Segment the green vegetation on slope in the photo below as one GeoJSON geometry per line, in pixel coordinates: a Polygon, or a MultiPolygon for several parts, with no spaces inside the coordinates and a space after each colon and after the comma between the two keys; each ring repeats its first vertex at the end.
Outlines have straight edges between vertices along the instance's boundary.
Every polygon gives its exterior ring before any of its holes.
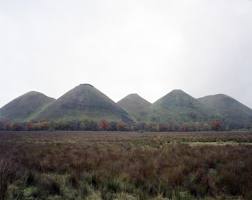
{"type": "Polygon", "coordinates": [[[171,123],[194,122],[200,122],[210,120],[214,115],[211,111],[211,110],[206,109],[203,104],[202,104],[196,99],[187,94],[181,90],[174,90],[168,94],[157,101],[151,106],[150,117],[150,121],[154,122],[171,123]]]}
{"type": "Polygon", "coordinates": [[[224,122],[224,123],[228,125],[232,128],[242,128],[247,127],[252,125],[252,110],[246,106],[242,104],[236,100],[228,96],[221,94],[217,94],[219,95],[214,95],[208,96],[201,98],[199,98],[199,100],[203,105],[209,109],[214,111],[219,114],[224,122]]]}
{"type": "Polygon", "coordinates": [[[196,99],[181,90],[174,90],[157,101],[152,104],[136,94],[129,95],[117,103],[114,102],[101,92],[91,85],[87,84],[81,84],[65,94],[57,100],[55,100],[37,92],[30,92],[14,100],[5,106],[0,111],[0,121],[6,125],[12,122],[18,123],[23,122],[37,121],[58,122],[68,123],[78,121],[90,121],[99,122],[105,120],[109,122],[122,122],[133,125],[132,122],[136,122],[135,126],[141,126],[143,127],[147,125],[157,130],[180,130],[172,127],[182,127],[181,130],[195,130],[189,127],[207,127],[212,126],[221,127],[222,130],[242,129],[243,128],[248,129],[252,127],[252,110],[234,99],[225,95],[219,94],[196,99]]]}
{"type": "Polygon", "coordinates": [[[36,113],[41,111],[44,108],[54,101],[54,99],[46,96],[44,94],[37,92],[32,91],[25,94],[15,99],[3,107],[0,111],[0,117],[3,119],[9,120],[17,122],[21,122],[26,121],[32,118],[33,115],[36,115],[36,113]]]}
{"type": "Polygon", "coordinates": [[[81,84],[68,92],[61,97],[50,105],[34,119],[41,120],[71,120],[80,119],[84,120],[85,119],[96,120],[96,121],[104,119],[111,121],[121,121],[130,122],[132,121],[129,116],[127,112],[126,112],[110,99],[102,93],[92,86],[88,84],[81,84]]]}
{"type": "Polygon", "coordinates": [[[141,97],[137,94],[130,94],[118,102],[118,105],[122,107],[125,110],[138,122],[142,122],[146,121],[146,119],[150,111],[150,109],[151,103],[150,103],[141,97]]]}

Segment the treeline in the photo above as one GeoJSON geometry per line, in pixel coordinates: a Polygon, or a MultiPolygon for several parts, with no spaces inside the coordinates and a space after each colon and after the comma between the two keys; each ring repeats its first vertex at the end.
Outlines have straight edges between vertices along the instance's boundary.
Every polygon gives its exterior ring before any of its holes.
{"type": "Polygon", "coordinates": [[[139,123],[127,124],[123,122],[113,122],[115,121],[110,122],[106,120],[102,120],[98,122],[90,120],[84,120],[80,121],[76,120],[70,121],[56,121],[52,122],[44,121],[36,121],[20,123],[15,123],[7,121],[0,121],[0,130],[5,131],[52,131],[56,130],[75,131],[148,131],[157,132],[178,131],[182,131],[186,132],[193,131],[219,131],[230,130],[222,121],[216,120],[205,123],[193,122],[195,123],[181,123],[183,124],[175,123],[169,123],[165,124],[155,123],[139,123]]]}

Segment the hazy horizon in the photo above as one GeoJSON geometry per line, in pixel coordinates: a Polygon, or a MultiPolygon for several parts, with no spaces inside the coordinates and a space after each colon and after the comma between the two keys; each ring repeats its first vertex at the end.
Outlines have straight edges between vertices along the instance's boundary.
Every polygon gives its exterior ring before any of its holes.
{"type": "Polygon", "coordinates": [[[71,1],[48,0],[40,1],[25,0],[21,2],[16,0],[0,1],[0,67],[1,71],[0,88],[1,95],[0,102],[0,107],[17,97],[29,91],[38,91],[56,99],[69,90],[82,83],[90,83],[100,90],[116,102],[131,93],[136,93],[152,103],[174,89],[181,89],[196,98],[221,93],[226,94],[252,108],[252,78],[252,0],[192,0],[188,1],[176,0],[159,0],[154,2],[149,0],[126,1],[110,0],[105,2],[100,0],[88,1],[75,0],[71,1]]]}

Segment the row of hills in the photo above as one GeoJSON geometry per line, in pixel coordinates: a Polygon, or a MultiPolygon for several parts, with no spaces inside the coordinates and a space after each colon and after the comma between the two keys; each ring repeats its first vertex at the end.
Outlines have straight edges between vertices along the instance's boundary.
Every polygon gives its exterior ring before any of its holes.
{"type": "Polygon", "coordinates": [[[183,123],[198,122],[202,123],[214,120],[221,120],[227,125],[234,128],[244,128],[252,125],[252,110],[248,107],[233,98],[223,94],[212,95],[200,98],[195,98],[181,90],[174,90],[169,93],[152,104],[137,94],[131,94],[116,103],[107,96],[90,84],[82,84],[69,91],[59,98],[55,99],[38,92],[29,92],[15,99],[0,109],[0,120],[9,120],[15,122],[42,121],[43,120],[51,121],[70,120],[83,120],[85,119],[97,121],[101,120],[116,121],[122,121],[126,123],[142,122],[151,123],[183,123]]]}

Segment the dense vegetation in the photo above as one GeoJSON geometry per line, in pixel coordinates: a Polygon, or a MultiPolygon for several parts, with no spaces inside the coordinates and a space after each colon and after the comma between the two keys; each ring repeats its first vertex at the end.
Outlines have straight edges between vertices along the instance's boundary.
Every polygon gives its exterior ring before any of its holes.
{"type": "Polygon", "coordinates": [[[60,199],[132,199],[140,199],[144,200],[153,199],[178,199],[182,200],[199,199],[243,199],[248,200],[252,199],[252,145],[252,134],[246,133],[165,133],[161,134],[111,133],[77,133],[63,132],[45,133],[37,132],[33,133],[0,133],[0,200],[7,200],[17,199],[21,200],[60,199]]]}
{"type": "MultiPolygon", "coordinates": [[[[196,131],[213,131],[211,130],[217,131],[232,130],[221,121],[215,120],[212,121],[199,123],[200,122],[192,123],[194,122],[188,123],[169,123],[165,124],[159,123],[146,123],[142,122],[136,123],[126,123],[122,121],[117,122],[112,120],[111,122],[104,120],[99,121],[87,120],[61,120],[59,121],[50,121],[52,122],[44,121],[18,122],[0,121],[0,130],[11,131],[33,131],[48,130],[52,131],[57,130],[80,131],[141,131],[139,132],[146,131],[160,132],[173,131],[179,131],[183,132],[196,131]]],[[[252,127],[247,127],[246,126],[247,130],[252,127]]]]}

